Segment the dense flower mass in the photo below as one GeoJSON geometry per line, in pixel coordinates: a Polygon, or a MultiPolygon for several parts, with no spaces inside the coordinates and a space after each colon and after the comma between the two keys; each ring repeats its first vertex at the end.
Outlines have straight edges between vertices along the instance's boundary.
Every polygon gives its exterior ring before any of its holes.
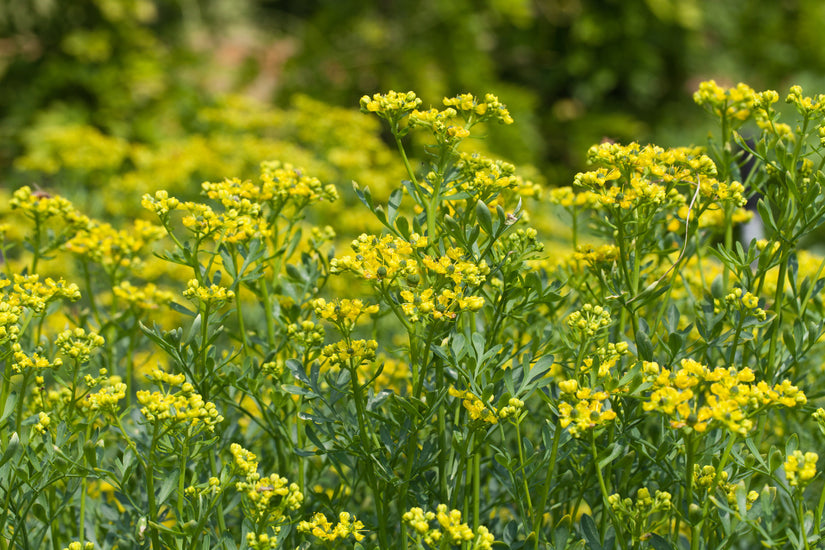
{"type": "Polygon", "coordinates": [[[695,98],[721,125],[703,147],[671,147],[605,140],[587,151],[588,166],[563,186],[543,194],[541,174],[496,158],[496,124],[513,122],[507,108],[493,94],[458,94],[429,109],[414,92],[365,95],[360,104],[367,116],[300,97],[286,110],[229,97],[191,113],[211,134],[185,137],[161,151],[153,144],[123,142],[89,126],[45,137],[46,157],[27,157],[71,193],[71,200],[33,186],[0,192],[0,496],[10,505],[0,516],[0,546],[14,549],[45,545],[72,550],[94,548],[401,548],[405,550],[580,547],[648,548],[820,547],[825,539],[818,446],[825,427],[822,384],[825,314],[822,297],[825,262],[816,250],[804,249],[824,223],[825,96],[790,89],[786,113],[775,109],[779,93],[703,83],[695,98]],[[736,224],[759,217],[765,238],[740,243],[736,224]],[[85,201],[84,180],[93,174],[97,200],[85,201]],[[71,140],[87,136],[91,145],[71,157],[71,140]],[[88,156],[109,143],[111,159],[88,156]]]}
{"type": "Polygon", "coordinates": [[[748,367],[741,370],[720,368],[711,369],[691,359],[683,359],[678,369],[670,370],[653,363],[646,363],[644,367],[645,376],[652,384],[653,390],[643,406],[646,411],[656,411],[670,418],[670,425],[674,428],[689,427],[700,432],[707,430],[710,425],[720,426],[742,435],[747,435],[753,427],[753,415],[765,407],[776,406],[794,407],[804,405],[807,401],[805,394],[787,380],[772,386],[763,381],[755,382],[755,375],[748,367]]]}
{"type": "Polygon", "coordinates": [[[158,385],[169,385],[168,389],[151,392],[144,390],[139,390],[136,394],[137,401],[141,406],[141,412],[148,422],[157,425],[164,425],[187,424],[197,427],[203,426],[208,431],[214,431],[216,425],[223,422],[223,416],[219,414],[214,403],[205,401],[201,395],[197,393],[191,383],[185,381],[185,377],[181,374],[174,375],[155,369],[149,377],[158,385]],[[180,389],[174,391],[175,386],[180,389]]]}
{"type": "Polygon", "coordinates": [[[417,507],[411,509],[403,514],[403,521],[410,526],[415,538],[430,547],[438,547],[441,543],[453,546],[459,546],[465,543],[471,543],[471,547],[475,550],[490,550],[495,541],[494,537],[484,525],[480,526],[474,531],[465,523],[461,523],[462,516],[460,510],[449,510],[446,505],[442,504],[437,506],[436,512],[427,512],[417,507]],[[437,525],[433,524],[434,520],[437,525]]]}
{"type": "Polygon", "coordinates": [[[346,512],[339,513],[339,520],[337,524],[333,525],[324,514],[319,512],[314,515],[310,521],[303,521],[299,523],[297,528],[300,532],[311,533],[317,540],[325,542],[332,542],[341,539],[345,539],[351,535],[357,541],[363,540],[365,536],[362,532],[364,528],[364,524],[356,519],[346,512]]]}

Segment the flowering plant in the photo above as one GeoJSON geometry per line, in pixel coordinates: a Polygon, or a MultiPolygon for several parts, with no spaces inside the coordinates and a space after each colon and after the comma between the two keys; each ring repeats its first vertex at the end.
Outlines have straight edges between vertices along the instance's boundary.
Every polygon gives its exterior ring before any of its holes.
{"type": "Polygon", "coordinates": [[[814,547],[821,544],[825,493],[817,468],[817,429],[825,431],[819,382],[825,261],[804,247],[825,218],[822,190],[825,100],[791,88],[792,126],[780,121],[777,93],[703,83],[694,99],[720,121],[721,134],[702,148],[603,143],[589,149],[590,170],[577,175],[572,186],[546,190],[509,164],[472,150],[473,139],[514,120],[496,96],[461,94],[427,110],[414,92],[365,95],[360,108],[389,124],[405,178],[395,189],[340,189],[289,163],[265,161],[258,179],[203,183],[201,200],[178,198],[164,188],[146,193],[129,230],[84,215],[67,199],[23,187],[12,195],[8,217],[29,224],[21,237],[2,225],[0,293],[0,498],[0,544],[4,548],[333,548],[679,548],[814,547]],[[314,225],[314,210],[334,207],[349,197],[377,220],[373,230],[352,235],[348,251],[335,251],[336,228],[314,225]],[[755,214],[743,208],[753,198],[767,238],[740,244],[736,227],[755,214]],[[542,242],[552,215],[567,222],[570,248],[547,248],[542,242]]]}

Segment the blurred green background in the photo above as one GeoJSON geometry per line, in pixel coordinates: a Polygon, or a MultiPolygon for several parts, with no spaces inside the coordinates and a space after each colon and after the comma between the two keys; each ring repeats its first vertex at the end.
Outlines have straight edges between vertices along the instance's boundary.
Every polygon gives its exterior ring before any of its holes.
{"type": "MultiPolygon", "coordinates": [[[[291,109],[297,93],[340,107],[357,108],[359,96],[389,89],[414,90],[428,103],[438,104],[442,96],[465,92],[495,92],[512,112],[517,124],[491,132],[486,148],[515,163],[535,165],[550,185],[565,185],[581,166],[588,146],[605,138],[670,145],[703,142],[712,122],[692,103],[691,94],[701,80],[712,78],[729,85],[743,80],[757,89],[772,88],[783,93],[791,83],[801,83],[809,93],[825,90],[825,4],[820,0],[461,0],[380,1],[333,0],[0,0],[0,187],[36,182],[62,187],[83,183],[66,175],[63,163],[76,162],[55,148],[91,147],[86,157],[115,155],[113,162],[91,165],[105,175],[134,169],[135,156],[117,149],[125,144],[161,148],[169,141],[206,132],[202,109],[222,104],[227,94],[242,94],[269,108],[291,109]],[[83,128],[64,144],[56,136],[60,127],[83,128]]],[[[193,183],[237,174],[207,174],[192,169],[193,183]]],[[[246,124],[246,132],[265,131],[264,124],[246,124]]]]}

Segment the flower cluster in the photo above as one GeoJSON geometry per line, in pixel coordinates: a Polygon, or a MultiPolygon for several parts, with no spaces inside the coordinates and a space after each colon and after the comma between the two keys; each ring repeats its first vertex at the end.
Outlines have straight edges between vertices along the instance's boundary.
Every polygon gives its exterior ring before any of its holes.
{"type": "Polygon", "coordinates": [[[168,390],[150,392],[146,390],[141,390],[136,393],[137,400],[141,407],[141,412],[148,421],[153,424],[188,424],[198,427],[205,427],[206,431],[214,432],[214,426],[223,421],[223,417],[219,414],[214,404],[210,402],[205,402],[201,395],[197,393],[191,383],[186,382],[183,374],[171,374],[155,369],[148,377],[158,385],[165,384],[169,386],[168,390]],[[172,387],[179,387],[179,391],[172,391],[172,387]]]}
{"type": "Polygon", "coordinates": [[[314,515],[310,521],[303,521],[298,524],[297,528],[299,532],[308,533],[320,541],[327,542],[333,542],[340,539],[345,539],[351,535],[356,541],[360,541],[364,539],[365,535],[361,532],[364,528],[363,523],[347,512],[341,512],[339,515],[339,520],[337,524],[333,525],[323,513],[319,512],[314,515]]]}
{"type": "MultiPolygon", "coordinates": [[[[66,125],[49,125],[39,128],[37,134],[38,148],[15,161],[15,165],[22,169],[54,174],[63,169],[67,169],[88,172],[100,170],[113,170],[118,168],[129,153],[129,143],[120,138],[105,134],[92,125],[82,124],[70,124],[66,125]]],[[[69,43],[63,43],[66,48],[69,43]]]]}
{"type": "Polygon", "coordinates": [[[307,320],[300,323],[292,323],[287,326],[287,335],[290,341],[306,349],[311,348],[315,348],[324,343],[325,331],[322,325],[307,320]]]}
{"type": "Polygon", "coordinates": [[[35,431],[42,435],[46,433],[51,423],[51,420],[48,413],[42,411],[38,413],[38,420],[34,427],[35,431]]]}
{"type": "Polygon", "coordinates": [[[278,211],[288,203],[294,204],[297,208],[301,208],[313,202],[322,201],[333,202],[339,198],[337,189],[331,184],[324,185],[315,177],[306,175],[303,169],[278,161],[268,161],[261,164],[261,178],[260,200],[269,201],[274,211],[278,211]]]}
{"type": "Polygon", "coordinates": [[[378,312],[379,308],[377,304],[369,305],[365,305],[361,299],[336,299],[332,301],[328,301],[322,298],[313,300],[312,305],[316,316],[329,322],[336,326],[343,334],[347,334],[351,333],[360,317],[364,315],[372,315],[378,312]]]}
{"type": "Polygon", "coordinates": [[[37,190],[33,191],[29,186],[23,186],[13,193],[9,205],[13,209],[19,209],[29,218],[38,222],[42,222],[53,219],[64,222],[71,231],[85,227],[89,222],[88,218],[76,210],[70,201],[58,195],[52,195],[46,192],[37,190]]]}
{"type": "Polygon", "coordinates": [[[801,451],[797,450],[790,455],[788,455],[784,464],[785,474],[790,485],[794,487],[804,487],[813,479],[816,474],[816,464],[818,460],[818,454],[814,452],[807,452],[803,454],[801,451]]]}
{"type": "Polygon", "coordinates": [[[63,353],[77,363],[87,363],[90,359],[91,353],[96,349],[102,347],[105,342],[103,337],[93,332],[87,333],[81,326],[71,330],[67,330],[59,334],[55,340],[55,345],[61,348],[63,353]]]}
{"type": "Polygon", "coordinates": [[[506,189],[516,189],[524,182],[515,173],[515,165],[498,160],[494,160],[475,153],[462,153],[456,166],[461,184],[456,190],[468,191],[473,196],[478,196],[484,198],[494,196],[506,189]]]}
{"type": "Polygon", "coordinates": [[[131,229],[117,230],[107,223],[91,222],[85,227],[81,229],[68,241],[63,245],[65,250],[88,261],[101,265],[108,270],[121,267],[135,269],[140,265],[139,254],[144,247],[152,242],[161,239],[165,233],[162,228],[142,220],[136,220],[131,229]]]}
{"type": "Polygon", "coordinates": [[[197,202],[185,202],[180,205],[179,209],[187,212],[182,219],[182,224],[200,239],[210,238],[214,240],[234,244],[246,242],[255,238],[262,238],[269,235],[269,230],[264,220],[254,214],[246,214],[234,209],[225,210],[221,212],[216,211],[209,205],[197,202]]]}
{"type": "MultiPolygon", "coordinates": [[[[745,292],[742,288],[737,288],[724,297],[724,308],[728,308],[741,314],[751,316],[760,321],[765,321],[767,314],[763,309],[759,307],[759,298],[750,292],[745,292]]],[[[714,310],[717,312],[723,310],[723,306],[721,301],[717,299],[714,302],[714,310]]]]}
{"type": "MultiPolygon", "coordinates": [[[[42,283],[38,274],[24,275],[13,274],[13,290],[20,305],[32,310],[38,314],[43,313],[49,303],[59,298],[64,298],[74,301],[79,300],[81,296],[78,286],[73,283],[67,283],[62,279],[54,280],[47,277],[42,283]]],[[[0,279],[0,287],[5,286],[9,281],[0,279]]]]}
{"type": "Polygon", "coordinates": [[[581,310],[575,311],[569,315],[566,321],[567,325],[570,330],[570,336],[573,341],[578,342],[585,342],[595,337],[599,332],[608,327],[613,322],[609,311],[602,306],[589,304],[584,304],[581,310]]]}
{"type": "Polygon", "coordinates": [[[413,322],[431,318],[436,321],[454,319],[460,311],[477,311],[484,306],[484,300],[481,296],[465,295],[461,287],[456,287],[457,291],[447,288],[436,294],[432,287],[420,291],[414,290],[403,290],[399,293],[402,311],[413,322]]]}
{"type": "MultiPolygon", "coordinates": [[[[728,504],[732,506],[737,503],[737,493],[740,489],[740,485],[728,482],[729,476],[728,472],[723,470],[717,473],[716,467],[709,465],[701,466],[698,464],[694,464],[693,473],[694,486],[703,493],[702,498],[714,491],[714,485],[725,493],[728,504]]],[[[759,497],[759,493],[755,491],[751,491],[746,494],[745,499],[747,510],[759,497]]]]}
{"type": "Polygon", "coordinates": [[[588,190],[584,190],[576,193],[571,186],[563,186],[549,190],[548,199],[551,204],[556,204],[568,209],[595,209],[601,206],[599,193],[588,190]]]}
{"type": "Polygon", "coordinates": [[[595,268],[601,264],[613,264],[619,257],[619,248],[612,244],[595,245],[585,244],[577,247],[574,253],[573,258],[578,261],[582,261],[588,264],[591,268],[595,268]]]}
{"type": "Polygon", "coordinates": [[[451,396],[461,399],[464,407],[468,412],[472,421],[480,420],[487,423],[496,424],[498,420],[495,409],[490,403],[494,397],[490,396],[487,403],[483,402],[480,398],[468,390],[458,390],[451,386],[448,391],[451,396]]]}
{"type": "Polygon", "coordinates": [[[477,263],[468,261],[462,259],[465,252],[455,246],[447,250],[445,255],[436,257],[432,256],[425,256],[421,259],[423,264],[431,273],[440,275],[449,280],[456,285],[464,283],[470,285],[477,286],[483,283],[491,270],[484,259],[477,263]]]}
{"type": "Polygon", "coordinates": [[[115,411],[118,402],[126,397],[127,385],[121,381],[119,376],[106,377],[102,382],[100,390],[95,393],[90,393],[85,396],[84,406],[93,411],[104,410],[115,411]]]}
{"type": "Polygon", "coordinates": [[[52,369],[60,367],[63,363],[59,357],[51,360],[37,352],[29,354],[23,351],[22,347],[18,342],[14,342],[11,347],[13,353],[12,358],[12,368],[15,373],[22,373],[29,369],[37,370],[44,369],[52,369]]]}
{"type": "MultiPolygon", "coordinates": [[[[243,479],[235,484],[238,492],[242,494],[245,514],[257,525],[271,528],[275,534],[279,533],[283,524],[288,521],[287,512],[299,509],[303,502],[303,496],[296,483],[290,483],[284,478],[276,474],[263,477],[257,471],[258,465],[256,455],[233,442],[230,447],[234,466],[243,479]]],[[[255,539],[256,543],[269,541],[269,537],[261,538],[262,533],[250,533],[255,539]]],[[[256,546],[261,549],[268,546],[256,546]]]]}
{"type": "Polygon", "coordinates": [[[513,261],[523,261],[529,258],[535,258],[536,255],[544,251],[544,244],[539,240],[537,229],[529,227],[527,228],[520,228],[510,233],[496,243],[500,250],[504,251],[508,262],[513,261]]]}
{"type": "Polygon", "coordinates": [[[409,113],[421,106],[422,100],[417,97],[415,93],[411,91],[404,93],[390,91],[385,94],[376,93],[372,97],[365,95],[360,100],[361,111],[364,113],[374,113],[392,123],[396,123],[409,113]]]}
{"type": "Polygon", "coordinates": [[[622,499],[619,494],[613,494],[608,497],[608,503],[617,517],[626,524],[631,533],[638,536],[638,540],[647,540],[652,532],[666,524],[669,518],[665,517],[658,521],[651,521],[652,516],[658,513],[669,511],[672,507],[670,492],[655,490],[655,496],[651,497],[649,490],[643,486],[637,491],[635,501],[629,497],[622,499]]]}
{"type": "Polygon", "coordinates": [[[732,123],[740,124],[747,120],[756,106],[760,104],[756,92],[747,85],[740,83],[735,87],[726,89],[719,86],[714,80],[701,82],[699,88],[694,94],[693,98],[698,105],[702,106],[718,117],[727,120],[732,123]]]}
{"type": "Polygon", "coordinates": [[[501,103],[497,97],[490,93],[485,94],[483,99],[476,97],[469,93],[465,93],[454,97],[443,99],[443,104],[448,107],[454,108],[460,116],[469,122],[482,122],[490,120],[498,122],[502,124],[512,124],[513,120],[505,105],[501,103]]]}
{"type": "Polygon", "coordinates": [[[418,276],[416,263],[410,259],[418,249],[426,248],[428,241],[426,237],[422,237],[417,234],[412,234],[409,241],[390,235],[379,237],[366,234],[362,234],[350,244],[356,255],[332,259],[330,268],[332,273],[338,273],[350,271],[367,280],[391,281],[400,275],[410,278],[410,284],[418,283],[418,276]]]}
{"type": "Polygon", "coordinates": [[[616,419],[616,412],[611,408],[610,395],[607,391],[596,391],[587,387],[580,387],[575,379],[559,382],[559,387],[562,392],[562,400],[558,405],[559,420],[561,428],[568,428],[571,435],[575,437],[581,437],[590,430],[597,429],[616,419]]]}
{"type": "MultiPolygon", "coordinates": [[[[0,303],[0,345],[9,342],[14,342],[19,338],[20,328],[17,324],[23,312],[22,308],[19,304],[19,298],[14,295],[9,296],[3,296],[3,300],[0,303]]],[[[2,288],[2,280],[0,280],[0,288],[2,288]]]]}
{"type": "Polygon", "coordinates": [[[434,136],[437,143],[449,146],[453,146],[469,136],[470,132],[468,128],[460,123],[456,118],[458,114],[455,109],[449,108],[440,111],[434,108],[424,111],[415,110],[409,115],[408,126],[405,130],[420,127],[429,129],[434,136]]]}
{"type": "Polygon", "coordinates": [[[164,190],[157,190],[154,195],[146,194],[142,197],[141,203],[144,208],[153,212],[162,220],[167,218],[169,214],[180,206],[180,201],[174,197],[170,197],[168,191],[164,190]]]}
{"type": "Polygon", "coordinates": [[[113,288],[113,294],[120,300],[129,307],[139,312],[143,312],[157,309],[162,305],[168,304],[174,300],[174,293],[160,289],[154,283],[150,283],[140,286],[136,286],[128,281],[123,281],[113,288]]]}
{"type": "Polygon", "coordinates": [[[516,398],[510,398],[505,406],[498,408],[492,405],[493,395],[489,397],[486,403],[480,398],[472,392],[468,390],[459,390],[451,386],[448,390],[449,395],[462,400],[462,405],[468,412],[472,421],[479,421],[491,424],[497,424],[500,420],[511,419],[517,419],[524,406],[524,402],[516,398]]]}
{"type": "Polygon", "coordinates": [[[478,526],[475,532],[466,524],[461,522],[461,512],[457,510],[448,510],[447,505],[441,504],[437,506],[436,512],[427,512],[417,507],[411,509],[403,514],[402,519],[411,529],[411,535],[419,544],[423,543],[432,548],[438,547],[445,543],[453,546],[457,546],[473,542],[470,546],[471,550],[491,550],[495,539],[485,526],[478,526]],[[433,520],[437,521],[437,526],[432,525],[433,520]]]}
{"type": "Polygon", "coordinates": [[[599,379],[607,378],[613,368],[622,357],[628,353],[629,349],[628,343],[624,342],[614,343],[610,342],[605,345],[596,348],[594,355],[583,359],[580,368],[580,372],[585,373],[589,373],[596,365],[599,370],[595,373],[599,379]]]}
{"type": "Polygon", "coordinates": [[[184,296],[190,299],[193,303],[201,305],[207,308],[220,308],[227,302],[235,298],[235,292],[215,284],[208,286],[199,283],[195,278],[187,282],[187,288],[183,293],[184,296]]]}
{"type": "Polygon", "coordinates": [[[373,362],[376,356],[377,342],[374,340],[354,340],[350,341],[342,340],[332,344],[325,346],[322,351],[322,356],[328,360],[330,368],[352,367],[356,368],[364,364],[369,364],[373,362]]]}
{"type": "Polygon", "coordinates": [[[819,94],[814,98],[803,95],[802,87],[798,85],[794,85],[790,89],[789,93],[786,98],[786,103],[793,104],[799,113],[805,116],[816,116],[820,118],[825,114],[825,94],[819,94]]]}
{"type": "Polygon", "coordinates": [[[670,418],[670,427],[681,428],[686,426],[703,433],[712,423],[745,436],[753,426],[752,415],[763,407],[778,405],[793,407],[805,404],[807,400],[803,392],[786,380],[772,387],[763,381],[753,383],[755,379],[753,372],[748,367],[738,371],[732,367],[727,369],[719,367],[711,369],[691,359],[683,359],[678,370],[670,370],[653,363],[645,362],[643,368],[647,380],[651,382],[653,389],[643,407],[647,411],[656,411],[670,418]]]}

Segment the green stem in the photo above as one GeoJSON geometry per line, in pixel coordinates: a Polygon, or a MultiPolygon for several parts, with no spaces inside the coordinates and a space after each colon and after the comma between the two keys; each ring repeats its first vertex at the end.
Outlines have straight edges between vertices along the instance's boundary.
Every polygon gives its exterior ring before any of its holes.
{"type": "MultiPolygon", "coordinates": [[[[726,251],[731,252],[732,250],[733,235],[732,212],[731,206],[727,205],[725,207],[725,230],[724,245],[726,251]]],[[[726,293],[729,288],[729,282],[730,270],[728,264],[724,262],[723,267],[723,287],[726,293]]]]}
{"type": "Polygon", "coordinates": [[[787,270],[787,254],[783,254],[780,260],[780,268],[777,280],[774,301],[774,308],[776,312],[776,318],[772,324],[772,330],[766,367],[766,378],[769,383],[773,380],[774,366],[778,336],[782,323],[782,304],[784,296],[784,283],[787,270]]]}
{"type": "Polygon", "coordinates": [[[60,550],[61,546],[60,543],[57,523],[56,518],[56,512],[54,500],[56,491],[53,485],[48,488],[47,497],[47,502],[49,509],[50,524],[49,527],[51,541],[53,550],[60,550]]]}
{"type": "Polygon", "coordinates": [[[804,542],[804,546],[805,550],[810,550],[807,534],[805,528],[805,524],[804,517],[805,519],[804,508],[804,501],[800,494],[800,497],[798,498],[797,507],[797,511],[799,523],[800,532],[800,536],[804,542]]]}
{"type": "MultiPolygon", "coordinates": [[[[157,442],[158,430],[157,425],[154,425],[153,434],[148,460],[145,464],[147,494],[149,511],[149,524],[157,524],[158,520],[158,515],[157,504],[155,499],[154,482],[154,450],[157,442]]],[[[153,550],[161,550],[160,540],[158,531],[156,527],[149,525],[151,536],[153,550]]]]}
{"type": "Polygon", "coordinates": [[[590,444],[590,448],[593,459],[593,463],[599,483],[599,487],[602,495],[604,508],[609,515],[613,524],[616,535],[616,539],[620,549],[626,548],[626,546],[620,524],[614,514],[608,502],[608,493],[605,481],[598,463],[598,454],[595,442],[595,432],[591,430],[590,444]]]}
{"type": "MultiPolygon", "coordinates": [[[[221,537],[223,532],[227,529],[224,517],[224,512],[223,501],[220,497],[217,501],[217,511],[218,527],[217,534],[219,538],[221,537]]],[[[210,464],[210,469],[212,477],[219,477],[215,453],[211,452],[208,453],[210,464]]]]}
{"type": "MultiPolygon", "coordinates": [[[[688,434],[684,436],[686,455],[685,480],[685,487],[683,495],[683,499],[685,503],[684,510],[687,511],[693,499],[692,491],[693,471],[695,459],[695,455],[692,434],[688,434]]],[[[674,546],[678,547],[678,541],[680,532],[681,514],[676,515],[673,539],[674,546]]]]}
{"type": "MultiPolygon", "coordinates": [[[[12,352],[8,352],[3,358],[4,364],[5,362],[3,376],[2,389],[0,389],[0,411],[5,411],[7,401],[11,390],[12,363],[9,359],[12,352]]],[[[6,448],[7,442],[8,430],[4,429],[0,429],[0,443],[2,443],[3,448],[6,448]]]]}
{"type": "MultiPolygon", "coordinates": [[[[296,421],[296,447],[302,450],[305,446],[305,427],[301,418],[300,414],[302,407],[303,397],[299,396],[296,406],[295,423],[296,421]]],[[[298,465],[298,483],[301,493],[305,495],[305,458],[301,455],[297,455],[298,465]]]]}
{"type": "Polygon", "coordinates": [[[549,466],[547,472],[547,476],[541,490],[539,500],[537,517],[533,521],[533,530],[536,535],[534,550],[539,550],[540,534],[542,531],[542,525],[544,513],[549,494],[554,472],[559,447],[561,430],[559,417],[557,416],[555,421],[551,454],[549,466]]]}
{"type": "MultiPolygon", "coordinates": [[[[447,502],[449,490],[448,492],[446,469],[447,471],[447,457],[450,444],[448,433],[446,427],[446,418],[447,412],[445,403],[443,400],[439,405],[437,422],[438,426],[439,442],[438,464],[440,499],[441,502],[447,502]]],[[[439,361],[436,368],[436,388],[444,388],[444,383],[443,371],[444,367],[443,362],[439,361]]]]}
{"type": "Polygon", "coordinates": [[[274,321],[271,304],[271,299],[265,278],[261,278],[261,283],[263,298],[264,316],[266,323],[267,340],[268,348],[271,350],[275,345],[275,334],[274,321]]]}
{"type": "Polygon", "coordinates": [[[183,524],[183,511],[185,484],[186,468],[188,457],[188,433],[182,445],[180,457],[177,494],[177,520],[178,524],[183,524]]]}
{"type": "Polygon", "coordinates": [[[416,178],[407,156],[400,137],[399,137],[395,131],[394,134],[396,144],[401,156],[404,163],[406,169],[411,181],[418,190],[419,188],[419,184],[416,178]]]}
{"type": "Polygon", "coordinates": [[[473,528],[477,530],[480,525],[480,451],[480,445],[473,450],[473,502],[472,506],[473,510],[473,528]]]}
{"type": "MultiPolygon", "coordinates": [[[[78,534],[78,540],[82,543],[85,539],[86,502],[87,497],[88,477],[85,471],[81,481],[80,510],[78,534]]],[[[91,436],[92,425],[90,422],[86,429],[86,437],[84,441],[84,445],[90,440],[91,436]]],[[[84,453],[81,464],[85,467],[86,463],[85,452],[84,453]]]]}
{"type": "Polygon", "coordinates": [[[825,508],[825,487],[824,485],[821,491],[819,499],[815,513],[815,522],[814,527],[816,535],[819,535],[821,531],[821,523],[823,512],[823,508],[825,508]]]}
{"type": "MultiPolygon", "coordinates": [[[[352,393],[356,408],[357,419],[359,426],[359,436],[361,443],[361,454],[365,457],[364,462],[368,481],[376,507],[379,531],[379,544],[381,548],[388,548],[386,528],[387,518],[382,511],[383,495],[379,494],[378,487],[376,482],[374,469],[371,461],[372,451],[378,444],[374,432],[368,428],[362,390],[363,388],[358,381],[357,367],[351,358],[347,366],[350,372],[352,393]]],[[[348,336],[346,345],[351,345],[348,336]]]]}
{"type": "Polygon", "coordinates": [[[31,370],[27,369],[23,375],[23,379],[21,383],[17,397],[17,403],[15,423],[15,430],[18,434],[20,433],[23,419],[23,406],[26,400],[23,396],[27,395],[27,388],[31,370]]]}
{"type": "MultiPolygon", "coordinates": [[[[736,433],[731,433],[730,439],[716,468],[716,472],[711,487],[711,492],[715,491],[718,486],[719,481],[729,458],[734,444],[736,440],[736,433]]],[[[693,527],[691,541],[691,550],[697,550],[699,547],[699,542],[700,536],[705,519],[706,520],[711,500],[710,498],[706,498],[702,510],[702,519],[693,527]]]]}
{"type": "Polygon", "coordinates": [[[528,516],[533,523],[535,523],[534,511],[525,469],[525,465],[520,427],[520,420],[516,420],[516,429],[517,445],[519,457],[519,467],[523,484],[523,488],[527,505],[528,516]]]}

